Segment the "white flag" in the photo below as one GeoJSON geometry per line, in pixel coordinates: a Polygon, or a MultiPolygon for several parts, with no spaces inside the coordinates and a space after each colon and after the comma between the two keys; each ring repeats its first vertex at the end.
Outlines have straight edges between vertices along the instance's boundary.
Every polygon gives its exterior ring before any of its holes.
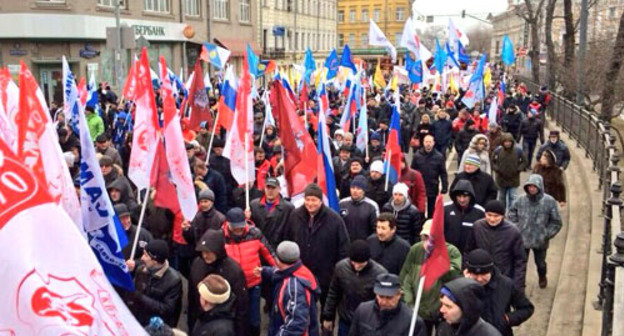
{"type": "Polygon", "coordinates": [[[390,55],[394,63],[396,61],[397,53],[396,49],[377,25],[374,21],[370,20],[369,35],[369,45],[376,46],[381,46],[386,48],[390,54],[390,55]]]}
{"type": "Polygon", "coordinates": [[[457,41],[459,41],[464,47],[468,46],[469,42],[469,40],[465,32],[460,29],[454,24],[453,20],[449,18],[448,31],[448,39],[449,45],[453,47],[457,46],[457,41]]]}
{"type": "MultiPolygon", "coordinates": [[[[415,55],[416,59],[425,62],[430,58],[431,58],[432,54],[421,42],[417,34],[416,28],[411,18],[408,18],[405,23],[401,38],[400,45],[401,47],[405,47],[415,55]]],[[[425,69],[425,67],[422,68],[425,69]]]]}

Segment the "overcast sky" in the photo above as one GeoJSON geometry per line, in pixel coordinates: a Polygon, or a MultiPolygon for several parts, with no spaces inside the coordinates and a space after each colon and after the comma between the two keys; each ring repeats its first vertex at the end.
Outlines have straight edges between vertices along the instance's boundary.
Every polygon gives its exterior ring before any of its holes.
{"type": "Polygon", "coordinates": [[[415,0],[414,7],[421,15],[434,15],[435,24],[446,24],[448,21],[448,16],[443,15],[457,15],[457,17],[452,17],[454,22],[458,25],[465,28],[479,23],[479,21],[468,18],[462,20],[460,17],[462,10],[466,10],[466,13],[481,18],[485,19],[489,13],[496,14],[505,11],[507,7],[507,0],[415,0]],[[442,15],[438,17],[435,17],[437,15],[442,15]]]}

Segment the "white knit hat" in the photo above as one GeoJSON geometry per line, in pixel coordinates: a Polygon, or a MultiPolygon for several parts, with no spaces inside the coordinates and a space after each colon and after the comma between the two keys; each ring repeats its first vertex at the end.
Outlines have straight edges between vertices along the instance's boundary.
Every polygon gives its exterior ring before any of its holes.
{"type": "Polygon", "coordinates": [[[384,173],[384,169],[383,162],[380,160],[376,160],[372,162],[370,166],[370,171],[373,172],[373,171],[378,172],[382,174],[384,173]]]}
{"type": "Polygon", "coordinates": [[[395,186],[393,188],[393,194],[395,193],[399,193],[403,195],[407,200],[408,196],[409,188],[405,183],[401,183],[402,182],[395,184],[395,186]]]}

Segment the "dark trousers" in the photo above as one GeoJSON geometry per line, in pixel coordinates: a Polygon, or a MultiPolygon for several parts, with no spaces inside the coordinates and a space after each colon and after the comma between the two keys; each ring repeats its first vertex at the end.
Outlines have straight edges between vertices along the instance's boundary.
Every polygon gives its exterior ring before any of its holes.
{"type": "Polygon", "coordinates": [[[435,195],[431,196],[427,195],[427,218],[432,218],[433,216],[435,205],[435,203],[437,195],[435,195]]]}
{"type": "Polygon", "coordinates": [[[529,252],[532,250],[534,255],[534,260],[536,265],[537,271],[539,276],[546,276],[547,270],[546,258],[547,252],[547,248],[539,249],[533,248],[533,249],[525,249],[525,256],[526,260],[524,261],[528,262],[529,256],[529,252]]]}
{"type": "Polygon", "coordinates": [[[434,328],[436,324],[436,321],[434,320],[429,320],[423,319],[424,324],[426,329],[425,331],[425,335],[428,336],[433,336],[434,334],[434,328]]]}
{"type": "Polygon", "coordinates": [[[536,146],[537,140],[538,139],[528,139],[524,138],[523,141],[523,151],[527,158],[528,166],[526,167],[530,168],[532,167],[532,163],[533,153],[536,146]]]}

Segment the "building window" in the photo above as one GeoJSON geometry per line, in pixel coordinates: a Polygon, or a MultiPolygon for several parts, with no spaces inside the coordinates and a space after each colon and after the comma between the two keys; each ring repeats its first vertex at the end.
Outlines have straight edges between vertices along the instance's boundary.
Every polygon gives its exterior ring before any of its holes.
{"type": "Polygon", "coordinates": [[[338,13],[338,22],[344,22],[344,12],[343,10],[339,10],[338,13]]]}
{"type": "Polygon", "coordinates": [[[368,22],[369,20],[369,16],[368,9],[363,9],[361,13],[361,20],[365,22],[368,22]]]}
{"type": "Polygon", "coordinates": [[[213,0],[213,19],[229,20],[229,0],[213,0]]]}
{"type": "Polygon", "coordinates": [[[163,13],[170,13],[170,1],[168,0],[144,0],[144,9],[147,11],[163,13]]]}
{"type": "MultiPolygon", "coordinates": [[[[98,0],[97,3],[99,6],[108,7],[113,7],[113,9],[116,5],[117,0],[98,0]]],[[[125,0],[119,0],[120,6],[120,8],[126,8],[125,4],[125,0]]],[[[50,2],[56,2],[63,3],[66,1],[64,0],[58,0],[56,1],[47,1],[50,2]]],[[[37,0],[40,2],[41,2],[41,0],[37,0]]]]}
{"type": "Polygon", "coordinates": [[[184,0],[184,11],[185,15],[190,16],[200,16],[201,14],[201,0],[184,0]]]}
{"type": "Polygon", "coordinates": [[[380,10],[379,8],[375,8],[373,11],[373,21],[378,22],[380,21],[380,10]]]}
{"type": "Polygon", "coordinates": [[[361,33],[361,46],[362,48],[366,48],[368,45],[368,35],[367,33],[363,33],[362,35],[361,33]]]}
{"type": "Polygon", "coordinates": [[[344,45],[344,34],[338,34],[338,46],[341,47],[344,45]]]}
{"type": "Polygon", "coordinates": [[[354,33],[350,33],[352,34],[349,34],[348,44],[352,47],[354,46],[356,42],[356,38],[354,33]]]}
{"type": "Polygon", "coordinates": [[[404,21],[405,19],[405,11],[403,7],[399,7],[395,9],[397,10],[396,11],[395,16],[396,21],[404,21]]]}
{"type": "Polygon", "coordinates": [[[349,22],[355,22],[356,18],[356,11],[353,9],[349,11],[349,22]]]}
{"type": "Polygon", "coordinates": [[[611,20],[615,19],[616,15],[616,7],[609,7],[608,12],[608,19],[611,20]]]}
{"type": "Polygon", "coordinates": [[[239,21],[242,22],[250,22],[251,16],[250,11],[251,7],[250,4],[250,0],[239,0],[239,21]]]}
{"type": "Polygon", "coordinates": [[[288,12],[291,12],[292,10],[293,4],[293,0],[286,0],[287,2],[286,8],[288,12]]]}

